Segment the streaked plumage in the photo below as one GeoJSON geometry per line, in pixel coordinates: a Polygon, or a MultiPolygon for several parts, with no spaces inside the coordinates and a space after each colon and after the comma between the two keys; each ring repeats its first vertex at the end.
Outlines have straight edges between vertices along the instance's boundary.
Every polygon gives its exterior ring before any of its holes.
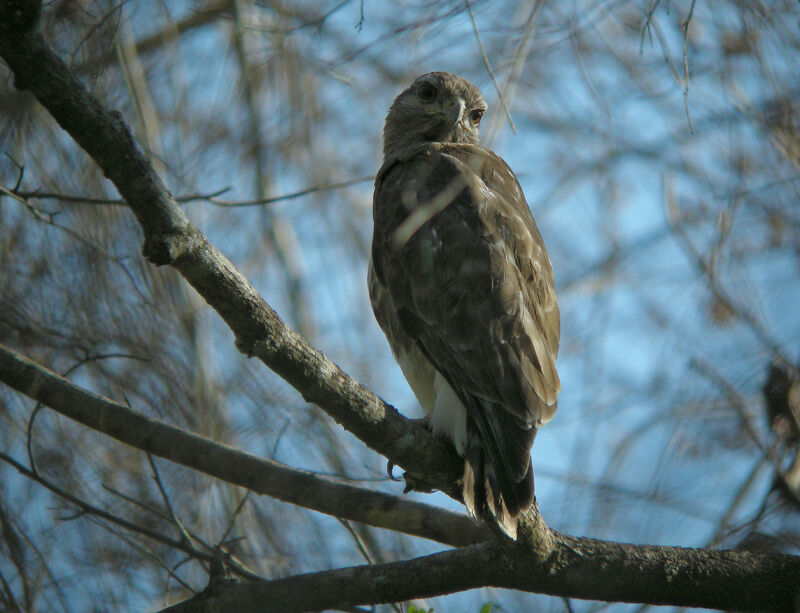
{"type": "Polygon", "coordinates": [[[554,416],[560,384],[555,365],[559,340],[559,317],[549,257],[515,175],[500,157],[478,144],[478,125],[486,106],[480,91],[468,81],[448,73],[429,73],[420,77],[395,100],[387,116],[384,132],[384,162],[376,178],[373,207],[374,230],[368,283],[373,310],[406,377],[426,413],[432,431],[448,436],[465,460],[463,490],[465,506],[473,517],[492,518],[512,539],[516,534],[516,518],[533,500],[533,476],[529,454],[537,429],[554,416]]]}

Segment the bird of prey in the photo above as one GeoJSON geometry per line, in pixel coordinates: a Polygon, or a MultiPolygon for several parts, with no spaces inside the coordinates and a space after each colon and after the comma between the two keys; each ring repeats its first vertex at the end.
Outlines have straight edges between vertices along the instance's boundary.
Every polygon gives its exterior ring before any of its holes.
{"type": "Polygon", "coordinates": [[[516,538],[517,516],[532,503],[534,488],[530,451],[537,429],[554,416],[560,384],[555,365],[559,345],[560,323],[551,265],[544,244],[514,173],[498,155],[478,144],[479,124],[488,107],[478,88],[463,78],[442,71],[421,75],[393,101],[384,126],[384,159],[375,181],[373,207],[374,229],[368,278],[372,309],[408,382],[426,414],[426,422],[433,432],[448,437],[464,460],[462,491],[467,512],[473,517],[495,522],[510,538],[516,538]]]}

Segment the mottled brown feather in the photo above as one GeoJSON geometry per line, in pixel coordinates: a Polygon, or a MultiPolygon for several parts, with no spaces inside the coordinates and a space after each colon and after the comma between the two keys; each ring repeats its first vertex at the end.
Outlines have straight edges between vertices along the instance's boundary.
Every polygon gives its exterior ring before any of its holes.
{"type": "Polygon", "coordinates": [[[509,535],[516,533],[516,516],[533,501],[533,484],[530,449],[538,427],[549,420],[555,412],[560,383],[555,366],[559,340],[559,317],[549,257],[516,177],[500,156],[472,142],[425,143],[406,143],[390,149],[376,179],[370,289],[375,314],[396,355],[401,351],[427,362],[445,378],[467,410],[467,438],[465,451],[464,498],[470,514],[493,517],[509,535]]]}

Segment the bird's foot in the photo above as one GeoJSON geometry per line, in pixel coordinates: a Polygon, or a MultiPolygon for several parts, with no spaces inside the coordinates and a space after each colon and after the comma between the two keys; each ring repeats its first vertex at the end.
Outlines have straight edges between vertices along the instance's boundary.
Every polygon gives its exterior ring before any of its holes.
{"type": "Polygon", "coordinates": [[[402,479],[399,477],[395,477],[393,473],[393,469],[395,465],[393,463],[390,459],[388,462],[387,460],[387,474],[390,480],[395,481],[399,481],[402,479]]]}
{"type": "MultiPolygon", "coordinates": [[[[391,461],[387,461],[387,474],[392,481],[401,481],[401,479],[405,481],[404,494],[413,491],[428,493],[435,491],[435,488],[420,478],[415,477],[406,472],[403,473],[402,477],[396,477],[393,472],[394,465],[391,461]]],[[[408,420],[430,431],[430,415],[424,417],[420,418],[409,418],[408,420]]]]}
{"type": "Polygon", "coordinates": [[[394,465],[391,461],[387,461],[387,474],[392,481],[405,481],[405,485],[403,493],[406,494],[412,491],[416,491],[424,493],[432,493],[436,489],[422,479],[413,476],[406,472],[403,473],[402,477],[396,477],[393,473],[394,465]]]}
{"type": "Polygon", "coordinates": [[[431,493],[435,491],[435,488],[423,479],[415,477],[406,472],[402,475],[405,482],[403,493],[406,494],[413,491],[425,493],[431,493]]]}

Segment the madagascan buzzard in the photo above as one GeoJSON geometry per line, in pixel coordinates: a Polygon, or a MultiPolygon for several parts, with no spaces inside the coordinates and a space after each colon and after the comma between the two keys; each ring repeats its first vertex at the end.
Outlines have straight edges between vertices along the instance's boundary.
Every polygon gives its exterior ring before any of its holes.
{"type": "Polygon", "coordinates": [[[516,538],[517,516],[532,503],[534,490],[530,451],[537,429],[553,417],[560,385],[555,363],[558,351],[560,322],[551,266],[545,247],[515,174],[499,156],[478,144],[479,124],[488,106],[474,84],[448,72],[422,74],[393,101],[384,126],[384,159],[375,182],[373,208],[374,228],[368,286],[374,313],[409,384],[425,412],[431,431],[447,436],[464,459],[463,500],[471,517],[493,520],[508,536],[516,538]]]}

